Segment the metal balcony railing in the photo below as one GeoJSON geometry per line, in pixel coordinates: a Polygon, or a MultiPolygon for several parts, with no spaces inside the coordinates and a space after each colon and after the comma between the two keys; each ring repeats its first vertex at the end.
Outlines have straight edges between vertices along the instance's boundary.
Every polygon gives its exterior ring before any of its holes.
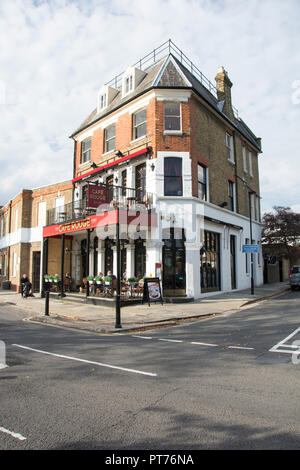
{"type": "Polygon", "coordinates": [[[144,189],[135,189],[112,185],[102,185],[106,187],[106,200],[102,202],[96,207],[89,207],[87,198],[82,199],[48,210],[47,213],[46,225],[61,224],[61,223],[84,219],[88,216],[98,213],[105,212],[118,208],[127,210],[148,211],[153,209],[153,195],[144,189]]]}

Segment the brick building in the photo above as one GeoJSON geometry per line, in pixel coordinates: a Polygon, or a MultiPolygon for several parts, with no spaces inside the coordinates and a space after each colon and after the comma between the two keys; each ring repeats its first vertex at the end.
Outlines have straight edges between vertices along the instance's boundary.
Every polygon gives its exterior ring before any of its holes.
{"type": "Polygon", "coordinates": [[[116,207],[121,211],[121,272],[126,271],[127,275],[138,277],[160,275],[165,296],[179,295],[197,299],[212,292],[246,288],[250,286],[250,266],[253,262],[255,285],[263,283],[260,240],[261,236],[258,156],[261,152],[261,142],[238,115],[231,101],[231,82],[224,68],[220,67],[215,77],[216,85],[212,84],[202,73],[172,42],[169,41],[99,89],[97,106],[71,136],[74,141],[73,203],[60,209],[63,223],[57,223],[51,211],[43,235],[46,244],[55,237],[71,239],[71,269],[76,285],[81,285],[83,276],[94,276],[100,271],[105,273],[110,269],[116,273],[117,254],[113,233],[118,217],[116,207]],[[259,244],[259,254],[251,255],[242,253],[242,245],[252,243],[259,244]],[[91,194],[100,190],[106,208],[93,206],[91,194]]]}
{"type": "MultiPolygon", "coordinates": [[[[39,293],[41,286],[41,266],[43,233],[42,235],[43,226],[47,223],[46,219],[47,211],[51,209],[58,211],[57,207],[72,201],[72,185],[70,181],[67,181],[30,190],[24,189],[16,196],[4,206],[0,208],[0,284],[4,281],[10,281],[11,289],[19,291],[20,283],[20,278],[25,272],[32,281],[34,291],[39,293]]],[[[48,260],[52,272],[59,272],[60,266],[58,266],[59,259],[56,255],[48,260]]],[[[53,238],[50,243],[54,253],[57,249],[57,245],[60,245],[60,240],[53,238]]],[[[66,267],[70,267],[70,256],[66,256],[66,267]]]]}

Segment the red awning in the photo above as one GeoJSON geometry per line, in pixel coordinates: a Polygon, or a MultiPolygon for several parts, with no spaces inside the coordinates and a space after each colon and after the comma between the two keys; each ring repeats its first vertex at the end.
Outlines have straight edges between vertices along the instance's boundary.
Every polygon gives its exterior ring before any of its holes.
{"type": "Polygon", "coordinates": [[[98,167],[94,169],[72,179],[72,183],[75,183],[87,177],[98,173],[99,172],[124,162],[128,160],[146,153],[149,153],[152,149],[152,147],[146,147],[132,154],[127,155],[116,160],[112,162],[98,167]]]}

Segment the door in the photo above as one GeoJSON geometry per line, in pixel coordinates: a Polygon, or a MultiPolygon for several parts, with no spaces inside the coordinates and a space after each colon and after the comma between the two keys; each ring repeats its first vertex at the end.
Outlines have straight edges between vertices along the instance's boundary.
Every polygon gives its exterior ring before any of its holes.
{"type": "Polygon", "coordinates": [[[39,292],[40,290],[40,266],[41,252],[39,251],[35,251],[34,253],[33,251],[32,271],[32,284],[33,292],[39,292]]]}
{"type": "Polygon", "coordinates": [[[237,288],[236,285],[236,237],[233,235],[231,235],[230,238],[230,249],[231,269],[231,287],[232,289],[236,289],[237,288]]]}
{"type": "Polygon", "coordinates": [[[181,234],[180,238],[174,236],[174,228],[170,228],[170,238],[164,240],[163,253],[163,285],[164,295],[184,295],[186,292],[185,259],[184,235],[183,230],[180,230],[181,234]]]}

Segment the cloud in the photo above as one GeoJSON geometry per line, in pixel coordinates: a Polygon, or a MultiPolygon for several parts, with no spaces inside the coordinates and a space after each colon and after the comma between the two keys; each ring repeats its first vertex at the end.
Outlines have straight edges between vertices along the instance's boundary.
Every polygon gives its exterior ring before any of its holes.
{"type": "Polygon", "coordinates": [[[102,85],[169,38],[213,81],[219,65],[224,65],[233,83],[233,102],[248,125],[262,140],[264,153],[259,157],[262,203],[263,212],[274,205],[298,205],[300,200],[299,187],[300,162],[299,157],[299,130],[300,104],[291,98],[298,93],[293,84],[300,79],[299,21],[300,9],[298,0],[283,2],[279,0],[250,1],[218,0],[113,0],[109,1],[93,0],[2,0],[0,4],[0,153],[1,174],[0,203],[4,203],[25,187],[30,188],[72,178],[73,143],[68,137],[96,106],[97,92],[102,85]]]}

